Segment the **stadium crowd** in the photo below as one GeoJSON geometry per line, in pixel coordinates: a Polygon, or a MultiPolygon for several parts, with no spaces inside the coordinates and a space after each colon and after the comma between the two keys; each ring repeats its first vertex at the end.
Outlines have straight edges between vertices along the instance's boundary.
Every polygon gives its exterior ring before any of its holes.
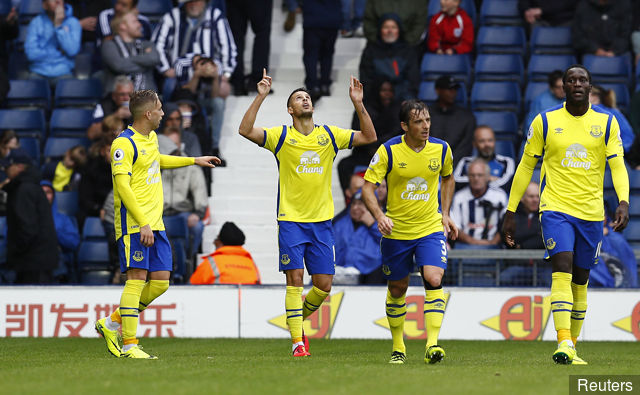
{"type": "MultiPolygon", "coordinates": [[[[452,148],[456,189],[450,213],[461,233],[457,241],[448,243],[452,249],[499,249],[504,247],[499,229],[507,204],[507,194],[533,118],[540,112],[563,102],[562,70],[579,61],[592,72],[594,83],[590,103],[614,114],[618,122],[631,181],[631,223],[623,238],[606,226],[602,250],[606,263],[593,270],[591,286],[636,287],[638,267],[633,252],[640,240],[640,152],[640,7],[630,0],[397,0],[286,0],[283,4],[286,31],[292,31],[298,13],[302,13],[304,83],[314,101],[331,94],[331,71],[335,44],[337,39],[364,39],[367,43],[360,57],[359,77],[364,86],[364,104],[373,121],[379,141],[356,148],[338,163],[338,175],[347,207],[335,217],[337,280],[347,283],[383,284],[378,225],[361,200],[366,168],[380,144],[402,133],[398,116],[401,101],[418,98],[430,106],[431,136],[446,140],[452,148]]],[[[161,153],[181,156],[220,155],[220,132],[224,121],[226,97],[249,95],[268,68],[273,0],[12,0],[0,0],[0,215],[0,283],[118,283],[109,149],[114,138],[130,123],[129,96],[134,90],[157,89],[163,98],[165,117],[157,133],[161,153]],[[245,35],[249,24],[255,34],[250,70],[244,71],[245,35]]],[[[163,171],[165,225],[174,251],[174,282],[188,282],[195,266],[208,216],[207,198],[211,193],[211,173],[194,167],[163,171]]],[[[552,276],[540,261],[529,260],[501,262],[497,275],[495,259],[452,260],[444,279],[447,285],[549,285],[552,276]],[[463,263],[469,275],[456,275],[463,263]]],[[[538,218],[538,169],[516,213],[515,249],[544,249],[538,218]]],[[[605,177],[605,203],[610,219],[617,202],[608,173],[605,177]]],[[[227,250],[243,248],[235,227],[232,236],[219,235],[227,250]]],[[[386,206],[386,189],[376,192],[381,209],[386,206]]],[[[352,128],[360,129],[358,117],[354,114],[352,128]]],[[[210,275],[199,273],[197,283],[210,275]]]]}

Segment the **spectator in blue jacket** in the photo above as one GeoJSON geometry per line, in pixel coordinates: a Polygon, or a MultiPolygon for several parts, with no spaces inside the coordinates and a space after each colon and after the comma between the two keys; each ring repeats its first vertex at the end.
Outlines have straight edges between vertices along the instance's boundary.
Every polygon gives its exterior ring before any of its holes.
{"type": "Polygon", "coordinates": [[[349,207],[334,218],[333,223],[335,242],[336,265],[343,267],[354,267],[361,273],[361,283],[383,283],[380,268],[382,263],[379,245],[382,236],[378,229],[377,223],[362,201],[362,193],[360,189],[354,196],[349,207]]]}
{"type": "MultiPolygon", "coordinates": [[[[637,264],[633,250],[627,241],[621,233],[613,231],[609,225],[610,218],[607,216],[604,223],[602,245],[601,245],[599,262],[604,264],[599,264],[591,271],[589,285],[595,287],[628,288],[634,288],[638,287],[637,264]]],[[[604,208],[608,211],[606,203],[604,208]]]]}
{"type": "Polygon", "coordinates": [[[526,117],[524,126],[527,132],[533,120],[538,114],[547,109],[555,106],[564,102],[565,96],[562,79],[563,72],[559,70],[553,70],[548,76],[548,81],[549,89],[536,96],[531,103],[530,109],[526,117]]]}
{"type": "Polygon", "coordinates": [[[622,140],[623,147],[625,152],[628,152],[634,142],[635,136],[633,129],[627,119],[617,108],[615,94],[613,90],[608,90],[598,85],[593,85],[590,93],[589,100],[592,106],[598,106],[611,113],[612,113],[618,122],[620,130],[620,136],[622,140]]]}
{"type": "Polygon", "coordinates": [[[78,19],[73,16],[72,7],[64,4],[64,0],[42,0],[43,13],[33,18],[28,27],[27,35],[24,46],[27,57],[30,63],[31,78],[43,78],[48,79],[50,84],[54,86],[58,79],[71,77],[75,65],[74,58],[80,50],[82,29],[78,19]]]}
{"type": "Polygon", "coordinates": [[[61,213],[58,209],[54,190],[51,182],[43,179],[40,183],[41,187],[51,206],[51,210],[60,252],[60,265],[54,272],[54,277],[62,277],[73,278],[75,275],[74,258],[74,254],[80,243],[80,236],[77,223],[68,215],[61,213]]]}

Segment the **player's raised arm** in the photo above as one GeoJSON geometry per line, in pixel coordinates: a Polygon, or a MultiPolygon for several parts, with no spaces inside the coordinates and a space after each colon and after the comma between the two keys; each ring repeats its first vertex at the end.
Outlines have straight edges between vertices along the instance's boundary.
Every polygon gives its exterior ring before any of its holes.
{"type": "Polygon", "coordinates": [[[361,131],[356,131],[354,135],[353,146],[358,146],[371,143],[377,140],[376,132],[372,121],[363,104],[363,85],[356,77],[351,76],[350,80],[349,95],[353,104],[361,126],[361,131]]]}
{"type": "Polygon", "coordinates": [[[260,145],[264,144],[264,130],[261,128],[254,127],[255,120],[259,109],[262,103],[269,93],[271,88],[272,78],[268,76],[265,69],[263,69],[263,78],[257,85],[257,95],[244,115],[239,127],[239,134],[255,143],[260,145]]]}

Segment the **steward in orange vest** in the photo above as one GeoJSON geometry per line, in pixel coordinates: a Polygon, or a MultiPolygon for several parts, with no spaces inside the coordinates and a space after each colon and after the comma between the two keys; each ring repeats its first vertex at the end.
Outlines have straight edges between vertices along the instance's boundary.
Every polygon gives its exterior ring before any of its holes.
{"type": "Polygon", "coordinates": [[[205,256],[190,278],[190,284],[261,284],[259,272],[249,252],[242,247],[245,241],[245,237],[242,231],[232,222],[226,222],[222,227],[218,236],[214,241],[216,247],[216,251],[209,255],[205,256]]]}

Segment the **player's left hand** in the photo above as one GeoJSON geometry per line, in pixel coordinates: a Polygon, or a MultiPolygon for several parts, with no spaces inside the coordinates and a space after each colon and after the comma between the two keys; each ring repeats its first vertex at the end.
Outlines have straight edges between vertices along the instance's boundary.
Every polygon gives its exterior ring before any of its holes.
{"type": "Polygon", "coordinates": [[[354,104],[361,103],[362,103],[363,97],[363,86],[361,82],[356,78],[352,76],[351,75],[350,80],[349,95],[351,99],[354,104]]]}
{"type": "Polygon", "coordinates": [[[204,167],[215,168],[215,165],[220,165],[221,161],[218,157],[214,156],[203,156],[194,158],[195,160],[195,164],[199,166],[204,167]]]}
{"type": "Polygon", "coordinates": [[[615,220],[611,224],[614,231],[619,232],[625,229],[629,221],[629,204],[625,201],[621,201],[618,206],[615,213],[615,220]]]}
{"type": "Polygon", "coordinates": [[[442,220],[443,226],[445,231],[445,235],[450,239],[452,240],[456,240],[458,236],[458,231],[457,227],[455,223],[448,215],[444,214],[443,213],[442,220]]]}

